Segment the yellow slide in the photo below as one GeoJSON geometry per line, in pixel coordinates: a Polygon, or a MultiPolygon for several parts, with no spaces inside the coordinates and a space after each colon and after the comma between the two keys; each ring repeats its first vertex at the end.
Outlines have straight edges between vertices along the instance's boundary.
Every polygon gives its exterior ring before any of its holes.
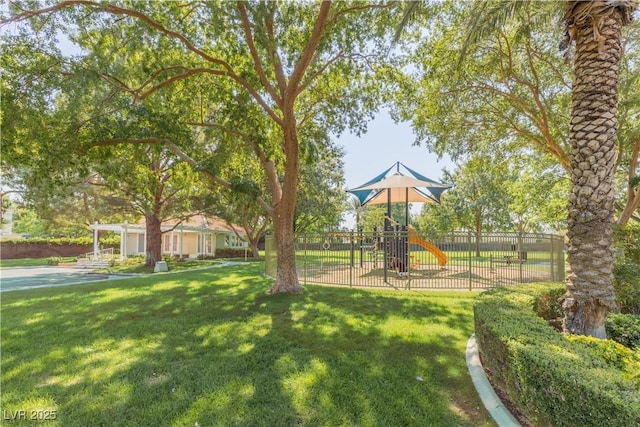
{"type": "Polygon", "coordinates": [[[439,266],[445,266],[448,261],[447,255],[443,253],[440,249],[433,244],[422,238],[418,236],[412,228],[408,228],[409,234],[409,242],[417,244],[421,246],[433,254],[437,258],[439,266]]]}

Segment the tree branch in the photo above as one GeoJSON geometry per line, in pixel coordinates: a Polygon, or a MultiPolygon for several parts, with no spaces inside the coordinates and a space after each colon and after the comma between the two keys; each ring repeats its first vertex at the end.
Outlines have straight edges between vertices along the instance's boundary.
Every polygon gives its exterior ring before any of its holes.
{"type": "Polygon", "coordinates": [[[255,46],[249,20],[244,3],[245,2],[239,1],[236,4],[240,14],[243,29],[246,41],[252,58],[255,65],[258,76],[262,84],[270,95],[271,97],[278,106],[282,107],[282,97],[278,95],[266,76],[262,62],[255,46]]]}
{"type": "Polygon", "coordinates": [[[77,5],[87,7],[106,12],[111,14],[129,16],[138,19],[163,34],[178,40],[182,44],[190,51],[206,61],[213,64],[220,66],[224,71],[217,70],[217,74],[227,76],[235,81],[247,90],[250,94],[273,119],[282,126],[282,121],[269,105],[252,85],[234,71],[229,63],[221,59],[212,56],[197,47],[186,37],[182,34],[167,28],[144,13],[130,9],[117,6],[110,4],[103,4],[87,0],[69,0],[60,2],[53,6],[46,8],[33,11],[24,11],[7,19],[0,22],[0,24],[4,24],[12,22],[17,22],[49,13],[57,12],[68,7],[72,7],[77,5]]]}
{"type": "MultiPolygon", "coordinates": [[[[239,137],[245,141],[254,151],[260,160],[267,175],[273,194],[273,203],[275,206],[276,200],[279,201],[282,196],[282,190],[277,175],[273,161],[269,160],[264,152],[258,144],[248,135],[236,129],[230,129],[227,127],[214,123],[201,123],[189,122],[186,124],[197,126],[209,127],[221,130],[228,133],[239,137]]],[[[259,195],[256,199],[262,208],[271,216],[274,212],[274,208],[270,205],[259,195]]]]}
{"type": "Polygon", "coordinates": [[[197,162],[177,146],[173,141],[163,138],[152,137],[148,138],[114,138],[101,141],[91,147],[108,146],[127,143],[128,144],[164,144],[176,155],[183,161],[187,163],[196,169],[208,175],[217,183],[226,187],[232,187],[231,183],[216,175],[208,171],[201,169],[197,162]]]}
{"type": "Polygon", "coordinates": [[[294,93],[298,93],[298,87],[312,59],[315,54],[322,37],[323,32],[326,27],[331,4],[330,0],[323,0],[311,35],[290,77],[288,88],[294,93]]]}
{"type": "Polygon", "coordinates": [[[265,20],[265,27],[267,31],[269,38],[269,43],[268,47],[270,56],[273,63],[275,72],[276,80],[280,89],[280,96],[284,98],[284,91],[287,86],[287,82],[281,60],[275,47],[275,38],[273,24],[273,9],[272,13],[269,18],[265,20]]]}

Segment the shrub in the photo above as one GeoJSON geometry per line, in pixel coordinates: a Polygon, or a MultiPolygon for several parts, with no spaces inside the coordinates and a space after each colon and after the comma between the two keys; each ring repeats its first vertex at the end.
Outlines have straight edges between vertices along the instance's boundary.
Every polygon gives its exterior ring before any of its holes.
{"type": "Polygon", "coordinates": [[[621,312],[626,313],[640,314],[640,265],[622,258],[615,263],[613,270],[613,284],[621,312]]]}
{"type": "Polygon", "coordinates": [[[49,265],[56,266],[63,262],[63,258],[61,257],[50,257],[47,261],[47,265],[49,265]]]}
{"type": "Polygon", "coordinates": [[[613,340],[631,349],[636,349],[640,350],[640,316],[631,314],[608,314],[605,324],[608,337],[613,340]]]}
{"type": "Polygon", "coordinates": [[[542,285],[537,284],[496,289],[485,293],[479,297],[474,306],[476,336],[481,357],[486,369],[490,371],[496,387],[504,390],[515,404],[536,424],[560,426],[580,425],[585,426],[617,426],[640,425],[640,384],[637,379],[638,367],[634,359],[628,359],[629,352],[611,341],[595,344],[585,338],[569,339],[554,329],[543,319],[537,316],[535,312],[552,312],[556,309],[549,302],[565,291],[562,284],[542,285]]]}
{"type": "Polygon", "coordinates": [[[550,320],[564,317],[564,313],[560,302],[564,297],[566,292],[564,287],[559,287],[555,288],[543,289],[539,294],[535,296],[534,305],[534,310],[538,316],[546,320],[550,320]]]}
{"type": "Polygon", "coordinates": [[[630,376],[637,376],[640,381],[640,354],[611,339],[599,339],[587,336],[567,335],[567,339],[573,342],[579,343],[593,355],[603,360],[612,367],[624,372],[630,376]]]}
{"type": "MultiPolygon", "coordinates": [[[[215,258],[240,258],[245,256],[245,249],[224,248],[220,248],[216,250],[216,254],[215,258]]],[[[248,257],[252,257],[251,251],[248,251],[248,257]]]]}

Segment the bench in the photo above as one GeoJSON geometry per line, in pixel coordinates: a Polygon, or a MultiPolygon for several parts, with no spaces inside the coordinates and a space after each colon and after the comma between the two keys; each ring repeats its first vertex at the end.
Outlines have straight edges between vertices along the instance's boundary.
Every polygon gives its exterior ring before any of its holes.
{"type": "Polygon", "coordinates": [[[526,256],[522,257],[513,255],[505,255],[500,258],[495,259],[492,255],[490,258],[490,263],[492,267],[494,263],[499,264],[504,264],[508,265],[515,264],[523,264],[527,262],[526,256]]]}

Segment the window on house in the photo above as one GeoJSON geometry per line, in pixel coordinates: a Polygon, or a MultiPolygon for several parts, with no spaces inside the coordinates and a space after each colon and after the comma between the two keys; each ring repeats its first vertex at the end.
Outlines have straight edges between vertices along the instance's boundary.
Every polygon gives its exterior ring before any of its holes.
{"type": "Polygon", "coordinates": [[[228,247],[242,247],[244,242],[235,235],[228,235],[226,236],[225,237],[225,245],[228,247]]]}

